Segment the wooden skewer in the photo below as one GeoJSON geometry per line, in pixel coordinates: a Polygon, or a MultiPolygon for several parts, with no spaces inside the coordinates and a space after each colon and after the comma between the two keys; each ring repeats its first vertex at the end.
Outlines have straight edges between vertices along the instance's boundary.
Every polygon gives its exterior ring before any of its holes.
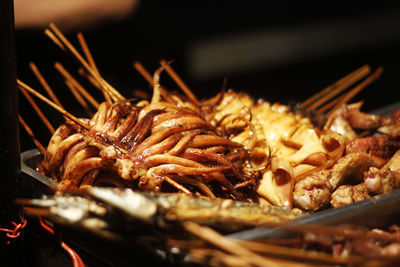
{"type": "Polygon", "coordinates": [[[183,223],[184,228],[193,235],[197,236],[210,243],[230,253],[244,258],[247,262],[256,266],[290,266],[289,264],[285,265],[279,264],[274,261],[261,256],[247,249],[233,241],[226,238],[220,234],[210,228],[201,226],[193,222],[188,221],[183,223]]]}
{"type": "Polygon", "coordinates": [[[124,97],[115,89],[106,81],[101,77],[99,76],[101,78],[97,79],[96,79],[103,87],[104,85],[106,89],[107,87],[107,91],[114,100],[114,101],[118,101],[125,100],[125,97],[124,97]]]}
{"type": "Polygon", "coordinates": [[[149,99],[151,98],[149,94],[146,92],[142,90],[138,89],[134,89],[133,92],[133,96],[139,99],[149,99]]]}
{"type": "MultiPolygon", "coordinates": [[[[291,247],[287,247],[287,245],[300,245],[305,244],[303,240],[297,238],[295,239],[279,239],[247,241],[248,240],[235,240],[236,243],[261,256],[272,255],[275,257],[297,259],[315,263],[326,263],[342,265],[348,263],[354,263],[363,260],[358,256],[349,256],[345,258],[335,257],[328,253],[322,252],[312,251],[291,247]]],[[[194,255],[191,253],[193,249],[205,249],[210,250],[203,256],[210,256],[212,252],[217,251],[213,248],[206,248],[203,240],[193,240],[189,241],[175,240],[172,239],[167,241],[168,246],[173,247],[173,246],[187,250],[190,250],[190,256],[194,255]]]]}
{"type": "Polygon", "coordinates": [[[27,207],[23,207],[25,213],[31,216],[44,216],[42,217],[48,216],[50,212],[48,208],[37,208],[27,207]]]}
{"type": "Polygon", "coordinates": [[[363,81],[358,85],[349,91],[335,106],[332,110],[327,113],[328,118],[336,109],[337,109],[341,106],[346,103],[362,90],[368,85],[374,81],[379,78],[379,77],[383,71],[383,67],[379,67],[376,71],[369,76],[363,81]]]}
{"type": "Polygon", "coordinates": [[[41,84],[48,94],[53,101],[54,102],[60,107],[65,109],[57,97],[54,92],[48,84],[40,72],[36,65],[32,62],[30,62],[29,65],[32,71],[41,84]]]}
{"type": "Polygon", "coordinates": [[[369,74],[370,70],[369,68],[366,69],[353,75],[347,79],[341,84],[331,91],[324,96],[317,100],[317,101],[306,108],[307,111],[315,110],[316,109],[343,91],[348,88],[355,83],[360,80],[368,74],[369,74]]]}
{"type": "Polygon", "coordinates": [[[183,186],[167,176],[165,176],[165,181],[167,182],[182,192],[190,196],[192,196],[193,195],[191,191],[187,189],[183,186]]]}
{"type": "Polygon", "coordinates": [[[47,151],[46,150],[43,146],[38,140],[31,129],[28,125],[23,119],[19,113],[18,116],[19,121],[24,128],[25,130],[28,134],[36,146],[40,151],[43,155],[46,155],[47,151]]]}
{"type": "Polygon", "coordinates": [[[48,104],[49,105],[74,122],[82,127],[87,130],[89,130],[88,126],[82,122],[79,118],[77,118],[68,112],[64,109],[60,107],[56,104],[45,97],[33,89],[29,86],[18,79],[17,80],[17,84],[21,87],[37,97],[48,104]]]}
{"type": "Polygon", "coordinates": [[[89,102],[93,107],[97,109],[99,108],[99,104],[83,87],[59,62],[56,62],[54,66],[64,77],[67,81],[69,81],[85,99],[89,101],[89,102]]]}
{"type": "Polygon", "coordinates": [[[315,94],[306,100],[301,104],[304,108],[308,106],[322,97],[326,95],[339,86],[343,85],[346,81],[350,79],[357,74],[367,72],[367,75],[370,71],[370,67],[367,65],[365,65],[360,68],[347,75],[339,80],[333,84],[327,87],[321,91],[315,94]]]}
{"type": "Polygon", "coordinates": [[[83,66],[99,83],[110,95],[113,99],[114,101],[118,101],[126,99],[119,93],[119,92],[108,83],[99,75],[96,73],[86,61],[69,41],[55,25],[54,23],[50,23],[49,27],[64,45],[75,57],[83,66]]]}
{"type": "Polygon", "coordinates": [[[82,97],[72,83],[68,80],[66,80],[66,84],[69,89],[75,98],[79,103],[85,110],[89,116],[92,116],[93,114],[90,109],[87,103],[83,97],[82,99],[82,97]]]}
{"type": "Polygon", "coordinates": [[[319,115],[334,107],[342,105],[340,103],[344,101],[345,104],[361,90],[364,88],[365,88],[365,86],[357,90],[358,87],[353,88],[353,89],[339,97],[333,100],[316,111],[316,114],[319,115]],[[350,98],[349,97],[348,99],[349,95],[351,95],[350,98]],[[354,90],[356,90],[355,94],[354,91],[354,90]]]}
{"type": "Polygon", "coordinates": [[[140,73],[149,84],[152,88],[154,86],[153,82],[153,78],[151,74],[147,71],[141,63],[137,61],[135,61],[133,65],[136,70],[140,73]]]}
{"type": "Polygon", "coordinates": [[[249,264],[246,260],[239,256],[234,255],[223,252],[220,250],[214,249],[194,248],[189,250],[190,259],[195,263],[199,263],[197,264],[202,265],[208,266],[206,265],[225,266],[239,267],[248,266],[254,266],[249,264]],[[211,262],[214,264],[206,264],[211,262]]]}
{"type": "MultiPolygon", "coordinates": [[[[140,62],[136,61],[133,63],[134,67],[144,78],[149,84],[152,87],[154,87],[154,84],[153,77],[145,68],[140,62]]],[[[168,99],[171,97],[169,97],[167,92],[164,87],[160,86],[160,88],[159,88],[161,95],[165,98],[163,99],[168,99]]]]}
{"type": "MultiPolygon", "coordinates": [[[[77,36],[77,38],[84,53],[86,58],[89,63],[89,65],[93,68],[94,72],[100,75],[100,73],[99,71],[92,55],[85,39],[82,33],[78,33],[77,36]]],[[[100,88],[106,101],[109,103],[112,103],[112,101],[110,96],[101,86],[97,88],[100,88]]]]}
{"type": "Polygon", "coordinates": [[[322,107],[315,111],[317,112],[314,112],[318,115],[319,115],[327,111],[339,103],[344,96],[345,98],[345,95],[343,95],[341,96],[336,98],[330,102],[326,104],[322,107]]]}
{"type": "Polygon", "coordinates": [[[89,64],[98,75],[100,73],[90,51],[86,41],[82,33],[80,31],[77,35],[77,38],[85,55],[87,60],[89,64]]]}
{"type": "Polygon", "coordinates": [[[117,101],[116,98],[111,95],[105,90],[104,89],[98,81],[98,80],[88,73],[82,68],[79,68],[78,73],[83,76],[95,87],[101,91],[106,99],[107,102],[111,104],[113,100],[117,101]]]}
{"type": "Polygon", "coordinates": [[[38,115],[50,132],[52,135],[55,131],[55,129],[54,128],[43,113],[37,105],[36,103],[31,97],[24,89],[20,87],[20,90],[21,92],[29,102],[34,109],[38,115]]]}
{"type": "Polygon", "coordinates": [[[87,79],[92,85],[101,90],[104,90],[101,87],[101,86],[95,78],[86,72],[83,68],[79,68],[78,71],[79,74],[87,79]]]}
{"type": "Polygon", "coordinates": [[[329,254],[321,252],[317,252],[313,251],[312,252],[294,248],[289,248],[284,246],[280,246],[264,243],[253,241],[241,241],[237,242],[243,246],[254,252],[261,253],[267,253],[279,256],[291,257],[295,257],[299,259],[316,261],[319,262],[324,262],[336,264],[345,264],[351,262],[355,262],[356,260],[360,260],[360,258],[351,256],[345,258],[335,257],[329,254]]]}
{"type": "Polygon", "coordinates": [[[160,64],[165,67],[166,70],[171,77],[178,85],[192,102],[198,105],[200,104],[197,98],[196,97],[189,88],[177,74],[168,63],[166,60],[162,60],[161,59],[160,64]]]}
{"type": "Polygon", "coordinates": [[[65,51],[66,51],[66,48],[65,47],[60,41],[49,29],[45,29],[45,31],[44,31],[47,36],[60,48],[65,51]]]}

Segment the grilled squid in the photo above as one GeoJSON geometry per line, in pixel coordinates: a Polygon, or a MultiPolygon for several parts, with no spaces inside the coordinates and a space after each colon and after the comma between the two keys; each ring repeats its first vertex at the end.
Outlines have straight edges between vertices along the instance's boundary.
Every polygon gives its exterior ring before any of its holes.
{"type": "Polygon", "coordinates": [[[72,189],[78,189],[82,186],[86,187],[92,184],[108,184],[118,186],[126,186],[148,191],[159,191],[166,186],[190,195],[197,191],[212,198],[219,196],[230,197],[243,200],[242,194],[235,189],[234,184],[238,182],[244,182],[248,177],[244,174],[243,166],[247,166],[250,156],[243,145],[220,134],[215,126],[205,119],[192,104],[182,105],[186,101],[177,96],[163,97],[158,81],[161,69],[155,73],[155,85],[153,97],[151,102],[142,101],[137,106],[127,101],[111,103],[105,102],[100,105],[98,110],[90,120],[86,120],[87,129],[83,129],[71,122],[67,122],[59,127],[51,139],[48,148],[48,152],[39,169],[43,173],[53,177],[59,181],[58,191],[62,192],[72,189]]]}

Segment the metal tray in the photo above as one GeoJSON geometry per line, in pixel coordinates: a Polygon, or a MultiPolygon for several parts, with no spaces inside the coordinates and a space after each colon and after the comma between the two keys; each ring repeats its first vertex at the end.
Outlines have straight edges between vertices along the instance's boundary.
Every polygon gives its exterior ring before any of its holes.
{"type": "MultiPolygon", "coordinates": [[[[383,227],[391,224],[400,222],[400,191],[396,191],[389,194],[381,195],[374,198],[355,203],[337,208],[332,208],[316,212],[294,220],[289,223],[306,224],[328,224],[330,225],[346,223],[353,223],[369,227],[383,227]]],[[[21,169],[24,174],[34,179],[38,183],[44,185],[47,190],[56,187],[56,182],[49,178],[37,172],[35,168],[42,159],[40,152],[36,149],[26,151],[21,154],[21,169]]],[[[267,227],[259,227],[229,235],[231,238],[246,239],[265,238],[277,233],[276,229],[272,229],[267,227]]],[[[44,193],[43,190],[38,189],[39,193],[44,193]]]]}
{"type": "MultiPolygon", "coordinates": [[[[320,211],[317,211],[309,215],[288,222],[288,224],[317,224],[328,225],[353,224],[370,228],[380,227],[384,228],[393,224],[398,224],[400,221],[400,191],[398,190],[391,193],[378,196],[373,198],[336,208],[332,208],[320,211]]],[[[285,234],[285,231],[280,229],[267,227],[259,227],[239,232],[230,235],[227,237],[244,240],[251,240],[269,238],[276,238],[285,234]]]]}

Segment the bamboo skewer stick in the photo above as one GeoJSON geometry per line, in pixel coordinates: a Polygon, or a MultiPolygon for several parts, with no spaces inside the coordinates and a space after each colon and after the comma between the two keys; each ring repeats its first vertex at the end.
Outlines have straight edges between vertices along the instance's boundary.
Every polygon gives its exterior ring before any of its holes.
{"type": "Polygon", "coordinates": [[[341,106],[346,103],[362,90],[368,85],[380,77],[380,76],[383,71],[383,70],[380,66],[376,71],[369,76],[363,81],[358,85],[355,87],[338,102],[332,110],[327,113],[327,116],[329,116],[337,109],[341,106]]]}
{"type": "Polygon", "coordinates": [[[112,103],[112,100],[110,94],[108,94],[100,84],[93,76],[86,72],[83,68],[79,68],[78,73],[82,76],[86,78],[91,84],[102,92],[102,93],[105,92],[105,94],[103,95],[107,96],[106,102],[107,101],[109,101],[109,103],[112,103]]]}
{"type": "Polygon", "coordinates": [[[168,63],[166,60],[162,60],[161,59],[160,64],[165,67],[166,70],[171,77],[178,85],[183,91],[190,100],[197,105],[199,105],[200,104],[197,98],[196,97],[189,88],[177,74],[168,63]]]}
{"type": "Polygon", "coordinates": [[[57,38],[49,29],[45,29],[45,31],[44,31],[47,36],[60,48],[65,51],[66,51],[66,48],[65,47],[57,38]]]}
{"type": "Polygon", "coordinates": [[[66,82],[65,82],[67,86],[75,98],[79,103],[85,110],[89,116],[92,116],[93,114],[90,109],[87,103],[84,99],[79,93],[72,83],[70,81],[66,80],[66,82]]]}
{"type": "Polygon", "coordinates": [[[133,65],[136,70],[140,73],[149,84],[152,88],[154,86],[153,81],[153,77],[151,75],[144,67],[140,62],[136,61],[135,61],[133,65]]]}
{"type": "MultiPolygon", "coordinates": [[[[49,216],[49,212],[50,213],[48,208],[43,208],[23,207],[24,212],[30,216],[49,216]]],[[[23,203],[25,202],[21,201],[18,198],[18,203],[23,203]]]]}
{"type": "Polygon", "coordinates": [[[366,68],[359,72],[346,79],[346,80],[341,82],[341,84],[336,87],[331,91],[326,94],[326,95],[322,97],[306,108],[307,111],[315,110],[316,109],[334,97],[339,94],[352,85],[363,78],[364,77],[370,72],[369,68],[366,68]]]}
{"type": "Polygon", "coordinates": [[[83,68],[79,68],[78,73],[82,76],[86,78],[92,85],[100,90],[104,90],[101,87],[101,86],[95,78],[86,72],[85,71],[83,68]]]}
{"type": "Polygon", "coordinates": [[[79,118],[77,118],[68,112],[64,109],[60,107],[56,104],[45,97],[33,89],[29,86],[18,79],[17,80],[17,84],[21,87],[37,97],[55,109],[68,118],[82,127],[87,130],[89,130],[88,126],[83,123],[79,118]]]}
{"type": "MultiPolygon", "coordinates": [[[[77,38],[83,51],[88,62],[91,67],[93,68],[94,72],[100,75],[100,73],[92,55],[85,39],[82,33],[78,33],[77,36],[77,38]]],[[[108,103],[112,103],[111,97],[110,96],[101,86],[99,87],[95,86],[98,88],[100,88],[105,99],[108,103]]]]}
{"type": "Polygon", "coordinates": [[[87,60],[89,64],[98,75],[100,73],[94,60],[84,37],[82,33],[78,33],[77,36],[77,38],[85,55],[87,60]]]}
{"type": "Polygon", "coordinates": [[[62,33],[55,25],[56,24],[52,23],[49,26],[50,28],[53,32],[63,44],[75,57],[82,65],[99,83],[110,95],[114,101],[118,101],[126,99],[119,93],[119,92],[108,83],[99,75],[97,74],[80,54],[75,48],[62,33]]]}
{"type": "Polygon", "coordinates": [[[57,97],[54,92],[48,84],[41,73],[40,72],[36,65],[32,62],[30,62],[29,65],[32,71],[41,84],[48,94],[53,101],[54,102],[59,106],[64,109],[65,109],[57,97]]]}
{"type": "Polygon", "coordinates": [[[134,89],[133,92],[133,96],[138,99],[149,99],[151,98],[150,95],[146,92],[142,90],[138,89],[134,89]]]}
{"type": "Polygon", "coordinates": [[[88,71],[93,75],[93,73],[96,77],[95,72],[89,65],[75,48],[62,33],[53,23],[50,23],[49,27],[61,42],[76,58],[85,68],[88,71]]]}
{"type": "Polygon", "coordinates": [[[99,104],[83,87],[59,62],[56,62],[54,66],[66,80],[72,84],[77,90],[93,107],[97,109],[99,108],[99,104]]]}
{"type": "Polygon", "coordinates": [[[43,113],[37,105],[36,103],[31,97],[24,89],[24,88],[19,87],[21,92],[29,102],[38,115],[50,132],[52,134],[54,134],[55,130],[54,128],[43,113]]]}
{"type": "Polygon", "coordinates": [[[167,182],[182,192],[190,196],[194,195],[192,193],[192,192],[177,182],[167,176],[165,176],[165,181],[167,182]]]}
{"type": "Polygon", "coordinates": [[[330,102],[326,104],[322,107],[318,109],[317,109],[315,113],[318,115],[319,115],[327,111],[339,103],[344,96],[345,98],[345,94],[341,96],[336,98],[330,102]]]}
{"type": "Polygon", "coordinates": [[[114,101],[118,101],[125,100],[125,97],[124,97],[115,89],[106,81],[100,76],[98,77],[100,78],[96,78],[96,76],[94,76],[95,78],[99,83],[102,87],[107,88],[106,90],[109,95],[110,93],[111,99],[112,97],[114,101]]]}
{"type": "Polygon", "coordinates": [[[183,224],[183,226],[187,231],[196,236],[201,238],[206,241],[234,255],[239,256],[244,259],[250,264],[257,266],[277,266],[294,266],[289,264],[278,263],[275,261],[261,256],[247,249],[233,241],[226,238],[220,234],[209,228],[201,226],[193,222],[188,221],[183,224]]]}
{"type": "Polygon", "coordinates": [[[333,84],[327,87],[321,91],[315,94],[306,100],[302,103],[300,104],[304,107],[308,106],[322,97],[326,95],[336,88],[337,87],[343,85],[346,81],[350,79],[354,76],[361,73],[366,73],[365,75],[369,73],[371,68],[367,65],[365,65],[360,68],[347,75],[339,80],[333,84]]]}
{"type": "MultiPolygon", "coordinates": [[[[270,257],[280,259],[288,259],[305,261],[316,264],[329,264],[341,265],[362,262],[362,258],[358,256],[336,257],[324,252],[313,251],[309,251],[302,249],[270,244],[262,241],[248,241],[238,240],[234,242],[247,249],[263,257],[270,257]]],[[[195,261],[197,257],[201,260],[212,255],[215,256],[215,252],[222,252],[214,248],[206,248],[205,244],[193,241],[168,240],[168,245],[178,247],[190,251],[190,256],[194,256],[195,261]],[[204,252],[203,256],[196,253],[202,251],[204,252]]],[[[304,244],[303,240],[302,243],[296,245],[304,244]]]]}
{"type": "Polygon", "coordinates": [[[272,254],[278,256],[293,257],[304,260],[309,260],[319,262],[331,263],[336,264],[344,264],[361,260],[360,257],[349,256],[345,258],[334,257],[330,254],[325,253],[321,252],[317,252],[313,251],[311,252],[300,249],[281,246],[264,243],[253,241],[246,241],[240,240],[242,241],[237,241],[240,245],[252,251],[257,253],[261,253],[272,254]]]}
{"type": "Polygon", "coordinates": [[[47,151],[46,150],[43,146],[38,140],[31,129],[28,125],[24,120],[20,114],[18,114],[18,118],[20,123],[24,128],[25,130],[28,134],[36,146],[40,151],[43,155],[46,155],[47,151]]]}
{"type": "MultiPolygon", "coordinates": [[[[144,78],[149,84],[152,87],[154,87],[154,84],[153,77],[145,68],[140,62],[136,61],[133,63],[134,67],[144,78]]],[[[161,95],[166,99],[169,99],[167,92],[164,87],[160,86],[159,90],[160,90],[161,95]]]]}

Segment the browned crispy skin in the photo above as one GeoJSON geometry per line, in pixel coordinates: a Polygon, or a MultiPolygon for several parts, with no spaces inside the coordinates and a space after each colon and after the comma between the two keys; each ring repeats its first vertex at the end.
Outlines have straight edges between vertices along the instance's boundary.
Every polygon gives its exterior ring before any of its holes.
{"type": "Polygon", "coordinates": [[[293,196],[295,206],[305,210],[315,211],[328,204],[331,198],[331,186],[328,181],[328,178],[330,174],[330,170],[321,170],[307,177],[295,184],[293,196]]]}
{"type": "Polygon", "coordinates": [[[358,102],[360,103],[351,104],[346,107],[348,107],[347,114],[346,116],[352,127],[356,129],[360,129],[364,130],[375,129],[379,127],[381,123],[381,116],[380,116],[373,114],[369,114],[361,112],[360,110],[362,103],[363,102],[358,102]]]}
{"type": "Polygon", "coordinates": [[[400,187],[400,172],[396,171],[393,171],[389,169],[378,169],[372,167],[366,172],[364,177],[366,186],[367,186],[368,192],[372,195],[380,194],[390,192],[400,187]]]}
{"type": "Polygon", "coordinates": [[[398,150],[392,158],[380,169],[372,167],[366,172],[364,174],[365,183],[369,193],[373,195],[378,194],[390,192],[400,187],[400,150],[398,150]]]}
{"type": "Polygon", "coordinates": [[[362,112],[360,110],[363,104],[363,101],[351,104],[346,104],[342,105],[339,109],[332,113],[328,120],[327,124],[330,124],[334,120],[340,118],[346,121],[350,124],[352,128],[357,129],[368,130],[377,128],[381,125],[382,117],[374,114],[370,114],[362,112]]]}
{"type": "Polygon", "coordinates": [[[393,156],[393,155],[400,147],[400,136],[395,137],[395,136],[382,135],[380,136],[374,136],[362,138],[358,138],[351,141],[346,145],[346,153],[350,153],[361,152],[369,154],[378,157],[387,159],[393,156]]]}
{"type": "Polygon", "coordinates": [[[376,167],[380,168],[385,164],[386,160],[363,153],[351,153],[339,159],[331,169],[317,171],[307,176],[302,180],[296,183],[293,195],[296,206],[306,210],[317,210],[330,203],[334,206],[339,206],[352,203],[367,198],[368,194],[366,186],[363,182],[364,174],[370,167],[376,167]],[[359,185],[353,186],[355,184],[359,185]]]}
{"type": "Polygon", "coordinates": [[[364,182],[354,186],[350,185],[343,185],[339,187],[332,193],[331,200],[330,202],[333,207],[338,207],[360,201],[369,198],[368,190],[367,189],[364,182]]]}
{"type": "Polygon", "coordinates": [[[365,153],[358,152],[356,153],[352,153],[345,156],[338,160],[338,162],[332,167],[331,174],[328,180],[332,187],[332,188],[336,188],[344,183],[355,184],[359,183],[363,181],[363,172],[367,171],[370,167],[374,167],[381,168],[386,162],[386,160],[376,157],[370,155],[365,153]]]}

